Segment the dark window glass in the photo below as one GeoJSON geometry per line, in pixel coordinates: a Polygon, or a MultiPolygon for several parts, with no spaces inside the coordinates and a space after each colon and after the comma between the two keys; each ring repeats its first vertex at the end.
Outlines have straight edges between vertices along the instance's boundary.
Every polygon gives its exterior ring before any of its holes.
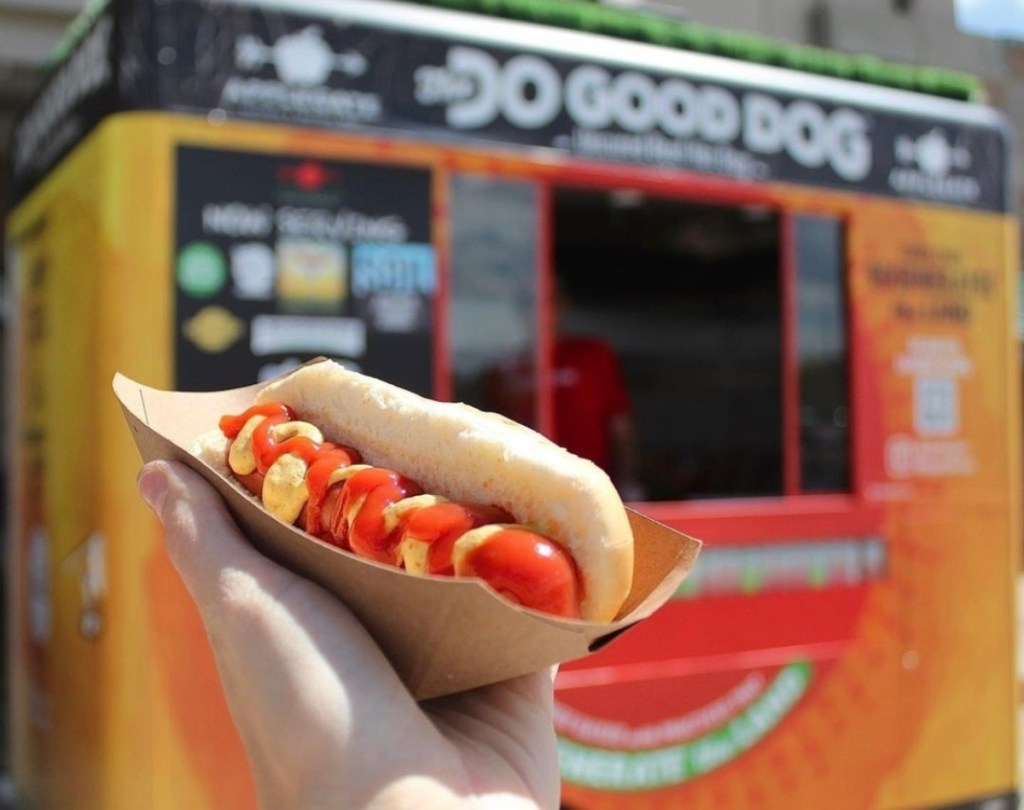
{"type": "Polygon", "coordinates": [[[537,241],[537,188],[532,184],[465,175],[453,177],[451,188],[451,290],[450,333],[455,399],[483,408],[495,410],[530,426],[535,425],[536,401],[535,368],[538,304],[536,291],[537,241]]]}
{"type": "MultiPolygon", "coordinates": [[[[572,351],[609,368],[608,351],[593,349],[592,339],[613,351],[623,378],[631,414],[635,448],[624,452],[598,446],[615,480],[623,478],[616,466],[621,459],[633,457],[642,493],[631,489],[629,495],[653,500],[776,495],[782,490],[779,220],[773,210],[759,207],[719,207],[651,197],[631,189],[608,191],[557,189],[554,195],[555,272],[564,295],[558,324],[559,338],[584,341],[572,351]]],[[[580,376],[572,362],[562,363],[557,350],[554,367],[556,427],[566,422],[557,401],[580,376]]],[[[580,421],[593,422],[595,408],[617,413],[614,385],[610,394],[577,396],[574,407],[580,421]]],[[[602,392],[609,386],[596,382],[590,390],[602,392]]],[[[583,430],[583,424],[571,424],[573,435],[583,430]]]]}
{"type": "Polygon", "coordinates": [[[833,218],[813,216],[797,216],[794,220],[798,313],[797,325],[799,360],[801,491],[806,492],[839,491],[850,488],[850,465],[846,311],[844,262],[844,230],[841,222],[833,218]]]}

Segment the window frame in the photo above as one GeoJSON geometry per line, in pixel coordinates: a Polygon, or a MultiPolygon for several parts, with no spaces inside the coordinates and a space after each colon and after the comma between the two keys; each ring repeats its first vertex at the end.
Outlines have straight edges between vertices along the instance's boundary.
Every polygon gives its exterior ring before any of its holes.
{"type": "MultiPolygon", "coordinates": [[[[475,174],[532,182],[537,185],[537,259],[534,268],[540,309],[537,318],[537,355],[538,395],[535,404],[538,430],[551,436],[554,418],[553,392],[551,386],[555,319],[553,302],[554,234],[554,189],[569,188],[603,193],[625,187],[658,198],[696,204],[765,207],[778,216],[779,238],[781,421],[783,485],[780,495],[636,503],[635,507],[654,519],[682,528],[715,543],[770,541],[786,535],[861,533],[875,530],[881,510],[865,500],[863,478],[864,438],[860,412],[856,405],[857,334],[851,280],[855,261],[854,218],[848,201],[825,202],[818,194],[789,199],[771,186],[679,172],[668,174],[647,168],[583,164],[572,161],[552,165],[512,161],[490,167],[449,165],[444,175],[475,174]],[[799,404],[800,400],[798,343],[795,220],[800,215],[829,217],[839,221],[843,235],[843,279],[846,344],[845,368],[850,416],[848,434],[850,477],[849,491],[807,493],[800,490],[799,404]],[[742,525],[743,541],[737,541],[737,522],[742,525]]],[[[445,246],[446,256],[450,256],[451,244],[445,246]]],[[[441,286],[446,297],[451,287],[441,286]]]]}
{"type": "Polygon", "coordinates": [[[783,445],[783,495],[789,497],[810,497],[860,491],[858,487],[856,443],[854,439],[853,365],[852,356],[854,349],[851,300],[850,217],[848,212],[825,211],[780,206],[780,262],[783,328],[782,332],[783,376],[783,418],[784,422],[783,445]],[[840,264],[843,314],[846,339],[844,370],[847,392],[848,426],[847,438],[850,488],[845,490],[806,492],[802,486],[802,455],[800,415],[801,385],[799,346],[799,269],[797,264],[796,224],[799,217],[814,217],[833,220],[839,225],[842,235],[840,264]]]}

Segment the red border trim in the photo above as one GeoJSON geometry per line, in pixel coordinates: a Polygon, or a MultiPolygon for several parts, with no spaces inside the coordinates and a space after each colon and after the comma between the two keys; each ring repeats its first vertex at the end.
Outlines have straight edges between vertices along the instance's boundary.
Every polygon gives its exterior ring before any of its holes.
{"type": "Polygon", "coordinates": [[[793,211],[781,208],[779,220],[780,338],[781,382],[783,494],[787,496],[799,495],[801,491],[800,391],[800,366],[799,351],[797,267],[795,249],[795,228],[793,211]]]}
{"type": "Polygon", "coordinates": [[[434,322],[433,334],[434,338],[434,368],[433,381],[435,398],[442,401],[450,401],[453,396],[450,326],[451,264],[451,245],[450,172],[440,166],[432,166],[432,198],[431,202],[432,236],[435,249],[436,271],[436,289],[433,308],[434,322]]]}
{"type": "Polygon", "coordinates": [[[553,190],[550,184],[542,183],[538,185],[537,215],[536,274],[538,339],[536,349],[537,387],[539,394],[536,404],[536,420],[538,431],[549,437],[554,435],[553,365],[556,316],[554,302],[554,235],[553,190]]]}

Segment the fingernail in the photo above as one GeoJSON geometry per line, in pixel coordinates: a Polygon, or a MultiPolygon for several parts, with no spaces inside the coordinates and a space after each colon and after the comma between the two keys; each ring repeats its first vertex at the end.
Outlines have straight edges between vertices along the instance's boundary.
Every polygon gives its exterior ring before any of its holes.
{"type": "Polygon", "coordinates": [[[153,511],[159,515],[162,511],[163,504],[166,498],[168,485],[166,471],[162,465],[150,464],[142,468],[137,480],[137,484],[141,497],[153,511]]]}

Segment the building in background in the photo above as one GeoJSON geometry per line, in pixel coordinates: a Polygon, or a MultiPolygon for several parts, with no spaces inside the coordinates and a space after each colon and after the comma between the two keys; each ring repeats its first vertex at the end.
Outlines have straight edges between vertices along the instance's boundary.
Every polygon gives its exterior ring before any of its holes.
{"type": "MultiPolygon", "coordinates": [[[[36,88],[47,61],[64,36],[70,24],[85,4],[85,0],[0,0],[0,178],[6,177],[8,165],[7,154],[13,123],[19,109],[24,106],[36,88]]],[[[3,192],[0,211],[6,210],[8,203],[7,194],[3,192]]],[[[6,181],[0,179],[0,191],[6,192],[6,181]]]]}

